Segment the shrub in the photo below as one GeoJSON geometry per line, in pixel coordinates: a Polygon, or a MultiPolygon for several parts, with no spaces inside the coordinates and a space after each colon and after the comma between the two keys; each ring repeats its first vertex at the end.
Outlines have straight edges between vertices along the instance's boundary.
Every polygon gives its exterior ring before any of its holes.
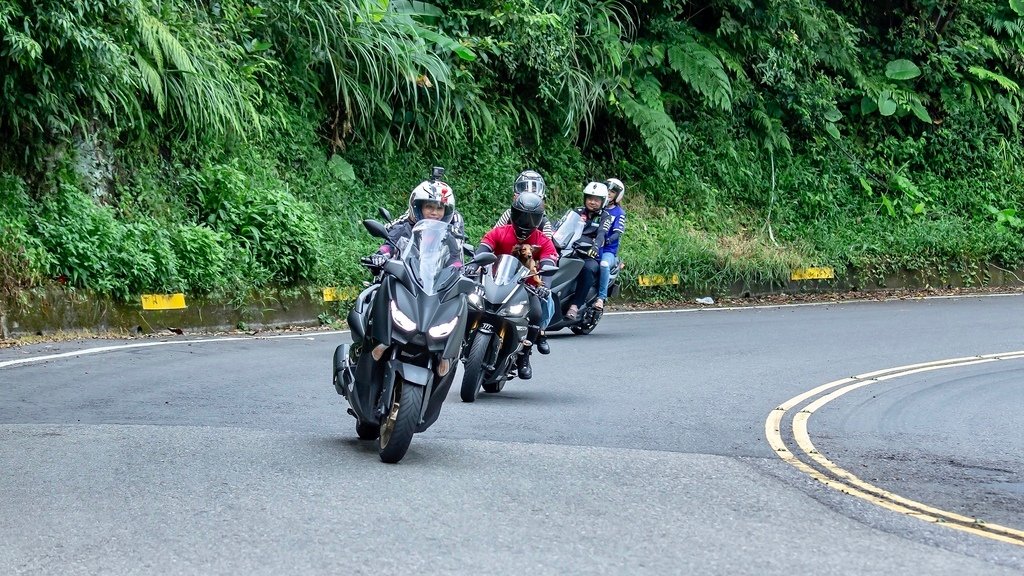
{"type": "Polygon", "coordinates": [[[269,280],[282,284],[291,284],[311,278],[319,257],[317,238],[321,229],[309,204],[299,200],[280,183],[269,178],[260,179],[248,174],[240,166],[229,164],[215,164],[201,169],[188,171],[183,179],[202,222],[214,229],[229,234],[252,255],[253,260],[269,272],[269,280]]]}
{"type": "Polygon", "coordinates": [[[223,276],[228,257],[228,251],[224,245],[229,241],[226,234],[217,232],[205,227],[192,224],[182,224],[175,227],[170,236],[171,247],[176,258],[178,272],[184,283],[184,289],[197,294],[205,294],[225,285],[226,280],[223,276]]]}

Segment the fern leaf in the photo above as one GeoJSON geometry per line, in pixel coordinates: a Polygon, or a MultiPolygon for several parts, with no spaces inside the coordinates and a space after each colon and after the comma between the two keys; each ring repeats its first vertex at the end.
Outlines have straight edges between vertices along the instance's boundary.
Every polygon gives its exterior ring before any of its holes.
{"type": "Polygon", "coordinates": [[[660,99],[660,86],[655,78],[648,76],[635,85],[636,95],[625,88],[619,90],[616,96],[624,115],[637,129],[644,142],[660,166],[668,167],[678,154],[682,138],[675,123],[665,111],[660,99]]]}
{"type": "Polygon", "coordinates": [[[1011,93],[1017,93],[1020,89],[1018,84],[1009,78],[1005,76],[989,70],[976,66],[971,66],[968,69],[974,76],[982,80],[987,80],[996,82],[1005,90],[1011,93]]]}
{"type": "Polygon", "coordinates": [[[668,48],[668,61],[671,68],[692,88],[714,107],[724,111],[730,111],[732,106],[732,86],[721,60],[712,52],[689,36],[680,36],[677,43],[668,48]]]}
{"type": "Polygon", "coordinates": [[[166,105],[166,97],[162,78],[156,67],[152,64],[141,53],[135,53],[135,59],[141,75],[142,83],[147,92],[153,99],[161,116],[165,113],[166,105]]]}

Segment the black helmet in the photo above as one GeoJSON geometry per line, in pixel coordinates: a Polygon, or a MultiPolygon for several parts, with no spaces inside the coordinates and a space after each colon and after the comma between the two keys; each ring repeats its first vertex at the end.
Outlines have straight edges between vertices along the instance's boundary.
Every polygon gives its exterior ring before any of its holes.
{"type": "Polygon", "coordinates": [[[546,190],[546,184],[543,178],[538,172],[531,170],[525,170],[518,175],[513,186],[514,194],[517,195],[527,191],[539,195],[543,200],[546,190]]]}
{"type": "Polygon", "coordinates": [[[516,197],[511,206],[510,220],[515,230],[518,241],[524,241],[535,230],[540,226],[544,216],[544,201],[539,195],[529,192],[523,192],[516,197]]]}

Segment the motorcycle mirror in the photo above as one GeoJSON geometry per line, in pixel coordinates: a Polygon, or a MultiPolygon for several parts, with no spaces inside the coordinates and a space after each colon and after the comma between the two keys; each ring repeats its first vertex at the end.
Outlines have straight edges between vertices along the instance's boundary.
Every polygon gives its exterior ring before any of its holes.
{"type": "Polygon", "coordinates": [[[387,209],[383,207],[379,207],[379,213],[383,220],[390,223],[393,219],[390,213],[387,209]]]}
{"type": "Polygon", "coordinates": [[[475,251],[475,247],[469,244],[463,244],[463,251],[464,255],[468,257],[472,257],[475,251]]]}
{"type": "Polygon", "coordinates": [[[544,273],[553,272],[558,270],[558,269],[557,265],[549,264],[545,264],[540,268],[539,272],[543,274],[544,273]]]}
{"type": "Polygon", "coordinates": [[[387,230],[383,224],[374,220],[368,219],[363,221],[363,224],[370,234],[376,237],[386,239],[388,238],[387,230]]]}
{"type": "Polygon", "coordinates": [[[495,254],[491,252],[486,252],[477,255],[473,257],[471,263],[476,264],[481,266],[488,265],[492,264],[498,260],[495,254]]]}

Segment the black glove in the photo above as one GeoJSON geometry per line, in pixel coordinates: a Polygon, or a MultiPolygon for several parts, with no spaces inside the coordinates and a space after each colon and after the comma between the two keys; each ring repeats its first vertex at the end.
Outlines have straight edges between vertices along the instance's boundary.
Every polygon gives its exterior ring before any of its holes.
{"type": "Polygon", "coordinates": [[[374,266],[379,268],[383,268],[389,259],[388,255],[376,253],[369,257],[370,263],[374,266]]]}
{"type": "Polygon", "coordinates": [[[543,300],[547,300],[551,293],[550,289],[544,286],[539,286],[534,289],[534,293],[538,296],[539,299],[543,300]]]}
{"type": "Polygon", "coordinates": [[[598,249],[595,247],[591,246],[587,252],[586,255],[590,258],[597,258],[598,254],[598,249]]]}
{"type": "Polygon", "coordinates": [[[463,274],[466,276],[475,276],[479,274],[480,270],[480,266],[476,264],[471,263],[463,266],[463,274]]]}

